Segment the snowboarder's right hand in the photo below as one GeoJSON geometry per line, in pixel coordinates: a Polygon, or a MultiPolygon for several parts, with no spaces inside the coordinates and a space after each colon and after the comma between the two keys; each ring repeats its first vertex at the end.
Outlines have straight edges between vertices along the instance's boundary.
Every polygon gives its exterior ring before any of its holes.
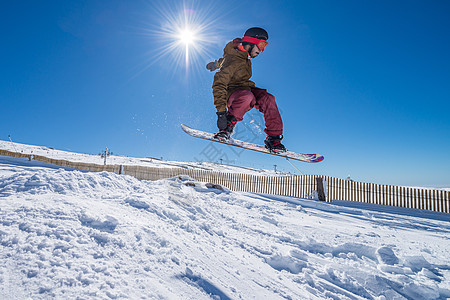
{"type": "Polygon", "coordinates": [[[209,62],[206,66],[207,69],[212,72],[218,69],[219,67],[219,62],[216,60],[212,62],[209,62]]]}
{"type": "Polygon", "coordinates": [[[218,117],[217,121],[217,125],[219,130],[225,130],[227,126],[227,111],[222,111],[224,112],[218,112],[216,113],[218,117]]]}

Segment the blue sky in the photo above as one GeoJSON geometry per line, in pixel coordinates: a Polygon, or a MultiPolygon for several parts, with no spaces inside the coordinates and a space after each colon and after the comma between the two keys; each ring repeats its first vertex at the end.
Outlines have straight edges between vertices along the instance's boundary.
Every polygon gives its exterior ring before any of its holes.
{"type": "MultiPolygon", "coordinates": [[[[181,122],[206,131],[214,131],[216,119],[211,87],[213,74],[203,68],[206,63],[221,56],[224,45],[233,38],[240,37],[248,27],[263,26],[269,33],[269,45],[264,53],[253,61],[253,82],[275,95],[284,121],[284,144],[292,151],[324,154],[325,160],[318,164],[294,163],[305,174],[320,174],[382,184],[434,186],[450,186],[450,57],[450,1],[266,1],[3,1],[0,5],[0,27],[2,43],[0,50],[0,139],[7,140],[9,134],[14,141],[85,153],[97,154],[107,146],[117,155],[152,157],[184,161],[219,159],[246,166],[297,172],[283,159],[248,151],[244,152],[189,137],[178,128],[181,122]],[[185,46],[171,47],[178,41],[169,35],[183,17],[200,28],[201,38],[190,49],[189,64],[184,60],[185,46]]],[[[241,138],[262,143],[265,134],[252,132],[261,121],[259,113],[254,109],[239,126],[241,138]]]]}

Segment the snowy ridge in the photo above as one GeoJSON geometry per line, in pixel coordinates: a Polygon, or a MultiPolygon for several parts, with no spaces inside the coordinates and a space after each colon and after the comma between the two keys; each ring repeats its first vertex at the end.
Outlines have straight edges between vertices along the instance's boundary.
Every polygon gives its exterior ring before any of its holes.
{"type": "Polygon", "coordinates": [[[357,207],[348,207],[293,198],[234,192],[209,188],[186,177],[149,182],[111,173],[94,173],[50,168],[20,159],[0,157],[0,294],[7,299],[89,298],[104,299],[129,298],[168,299],[444,299],[450,296],[450,218],[444,214],[422,215],[404,210],[402,215],[357,207]]]}
{"type": "MultiPolygon", "coordinates": [[[[142,166],[160,168],[180,168],[193,169],[208,170],[232,173],[244,173],[256,175],[271,176],[286,176],[290,173],[278,172],[271,170],[266,170],[251,168],[205,162],[189,162],[167,161],[154,158],[138,158],[112,155],[107,158],[107,163],[110,165],[121,165],[142,166]]],[[[53,159],[65,160],[73,162],[91,163],[100,165],[104,165],[104,159],[97,155],[84,154],[67,151],[58,150],[43,146],[36,146],[9,142],[0,140],[0,149],[20,153],[38,155],[53,159]]]]}

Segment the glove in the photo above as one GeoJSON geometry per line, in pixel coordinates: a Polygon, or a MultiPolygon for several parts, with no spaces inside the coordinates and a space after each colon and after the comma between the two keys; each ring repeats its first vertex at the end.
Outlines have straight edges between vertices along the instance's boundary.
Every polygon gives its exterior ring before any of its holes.
{"type": "Polygon", "coordinates": [[[209,62],[206,66],[207,69],[212,72],[213,71],[217,70],[220,66],[219,67],[219,62],[216,60],[212,62],[209,62]]]}
{"type": "Polygon", "coordinates": [[[217,121],[217,125],[219,130],[225,130],[227,127],[227,111],[222,111],[224,112],[218,112],[216,113],[218,117],[217,121]]]}

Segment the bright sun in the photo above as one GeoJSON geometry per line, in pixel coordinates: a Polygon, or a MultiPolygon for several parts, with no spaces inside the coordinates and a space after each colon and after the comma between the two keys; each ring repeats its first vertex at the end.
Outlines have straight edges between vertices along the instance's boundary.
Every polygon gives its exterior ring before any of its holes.
{"type": "Polygon", "coordinates": [[[213,7],[206,8],[193,6],[189,7],[181,1],[178,2],[182,3],[174,6],[162,4],[153,8],[153,14],[159,15],[158,22],[156,29],[150,28],[146,29],[150,36],[159,38],[157,41],[160,46],[156,48],[152,45],[153,50],[149,52],[151,56],[148,60],[150,65],[164,56],[168,55],[171,57],[170,62],[177,66],[184,64],[187,72],[192,67],[199,69],[203,69],[203,65],[207,58],[212,56],[209,45],[217,42],[220,30],[216,24],[217,20],[217,16],[213,13],[213,7]]]}
{"type": "Polygon", "coordinates": [[[196,39],[195,34],[194,32],[189,29],[185,29],[181,31],[180,30],[179,37],[180,41],[186,45],[192,44],[196,39]]]}
{"type": "Polygon", "coordinates": [[[185,59],[186,67],[189,63],[189,50],[190,46],[191,46],[195,47],[194,42],[196,39],[196,35],[193,31],[186,27],[185,29],[180,30],[178,36],[179,42],[180,42],[185,45],[185,59]]]}

